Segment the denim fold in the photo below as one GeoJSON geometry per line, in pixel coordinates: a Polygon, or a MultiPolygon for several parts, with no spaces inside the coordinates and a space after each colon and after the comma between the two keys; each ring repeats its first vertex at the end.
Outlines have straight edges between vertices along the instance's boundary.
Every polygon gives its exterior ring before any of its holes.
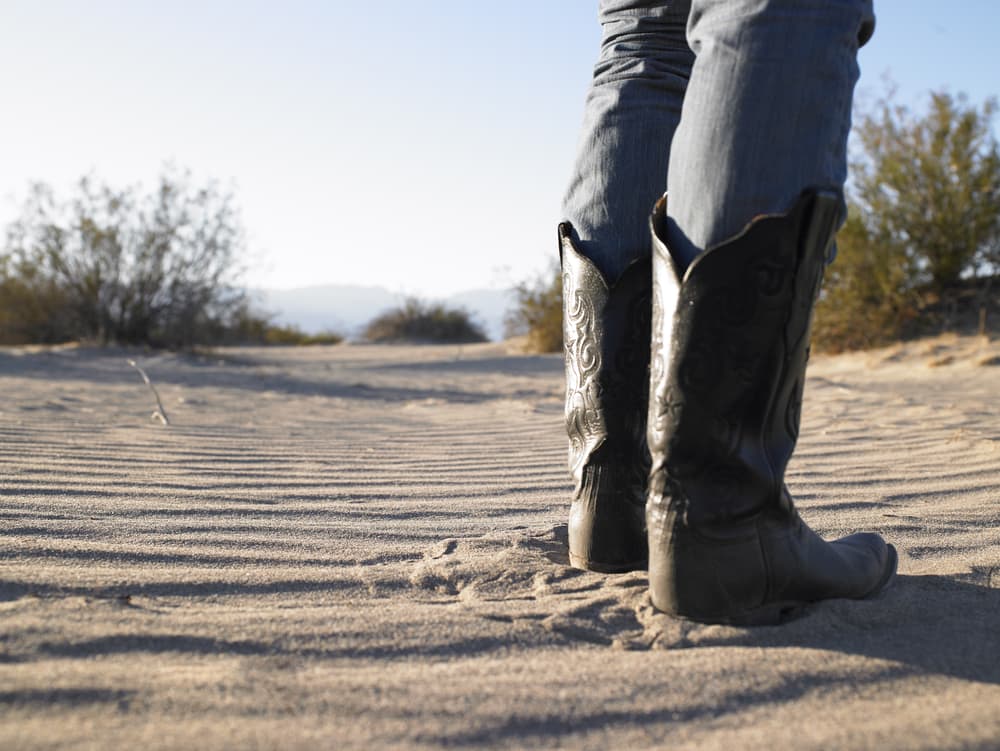
{"type": "Polygon", "coordinates": [[[582,133],[563,208],[564,217],[574,225],[578,247],[612,280],[633,260],[649,254],[648,217],[655,200],[667,189],[667,240],[683,262],[735,235],[756,216],[786,212],[803,190],[817,186],[842,191],[847,175],[847,149],[853,93],[858,77],[857,50],[871,35],[875,23],[871,0],[693,0],[682,2],[627,0],[600,0],[599,11],[602,33],[601,49],[586,100],[582,133]]]}

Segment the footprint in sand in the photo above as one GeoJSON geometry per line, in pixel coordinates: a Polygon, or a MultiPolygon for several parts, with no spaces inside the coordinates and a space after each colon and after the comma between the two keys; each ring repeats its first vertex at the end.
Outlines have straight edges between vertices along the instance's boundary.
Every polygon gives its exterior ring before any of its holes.
{"type": "MultiPolygon", "coordinates": [[[[432,545],[410,570],[409,584],[426,595],[445,596],[444,603],[465,608],[486,619],[512,623],[522,621],[571,640],[623,649],[678,649],[715,646],[824,643],[825,636],[834,641],[848,631],[863,634],[874,628],[883,628],[900,620],[900,602],[913,598],[904,580],[886,594],[872,601],[833,600],[805,607],[796,619],[779,627],[751,628],[695,623],[656,612],[648,598],[646,573],[642,571],[619,575],[604,575],[571,568],[565,558],[565,525],[542,530],[520,529],[495,532],[478,537],[444,539],[432,545]]],[[[992,570],[988,586],[993,586],[992,570]]]]}
{"type": "Polygon", "coordinates": [[[493,533],[473,538],[449,538],[435,543],[412,568],[409,580],[412,586],[429,593],[446,596],[484,618],[503,621],[528,620],[547,630],[575,640],[621,647],[648,646],[643,627],[636,616],[646,589],[645,572],[608,576],[569,568],[565,550],[565,525],[544,530],[520,529],[493,533]]]}

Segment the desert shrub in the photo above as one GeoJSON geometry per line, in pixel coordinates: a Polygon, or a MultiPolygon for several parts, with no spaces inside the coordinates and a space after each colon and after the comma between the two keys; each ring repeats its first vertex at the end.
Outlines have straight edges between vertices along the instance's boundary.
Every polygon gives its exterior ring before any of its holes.
{"type": "Polygon", "coordinates": [[[964,95],[953,96],[945,92],[932,92],[925,112],[916,112],[895,103],[891,93],[878,102],[873,112],[863,113],[854,130],[861,149],[852,161],[851,196],[867,228],[881,241],[888,241],[906,252],[915,282],[942,293],[970,275],[995,273],[1000,260],[1000,150],[991,125],[998,108],[996,99],[989,99],[980,107],[970,104],[964,95]]]}
{"type": "Polygon", "coordinates": [[[903,337],[908,338],[950,332],[967,335],[980,334],[995,336],[1000,327],[1000,274],[989,278],[975,277],[961,280],[941,295],[931,286],[917,290],[921,303],[918,315],[904,328],[903,337]]]}
{"type": "Polygon", "coordinates": [[[216,334],[214,341],[219,344],[232,345],[256,345],[301,346],[340,344],[344,339],[343,335],[330,331],[310,335],[294,325],[282,325],[274,323],[273,316],[256,310],[247,303],[239,310],[235,312],[227,326],[216,334]]]}
{"type": "Polygon", "coordinates": [[[65,289],[51,280],[38,277],[31,268],[4,269],[0,266],[0,344],[57,343],[77,339],[77,327],[72,314],[69,295],[65,289]]]}
{"type": "Polygon", "coordinates": [[[270,345],[300,346],[331,345],[343,343],[343,336],[334,332],[322,332],[315,334],[309,334],[294,326],[271,325],[266,329],[263,343],[270,345]]]}
{"type": "Polygon", "coordinates": [[[480,325],[473,321],[469,313],[462,308],[449,308],[441,304],[424,302],[416,298],[407,298],[401,306],[382,313],[366,325],[363,334],[365,340],[376,343],[466,343],[483,342],[489,340],[480,325]]]}
{"type": "Polygon", "coordinates": [[[246,307],[246,295],[240,283],[243,271],[244,231],[232,195],[211,182],[202,186],[193,185],[189,175],[168,170],[149,194],[133,187],[118,190],[85,177],[69,200],[60,199],[45,185],[34,186],[19,218],[8,227],[0,259],[0,342],[47,342],[73,339],[180,347],[215,341],[232,326],[234,317],[246,307]]]}
{"type": "Polygon", "coordinates": [[[528,351],[543,353],[561,351],[563,347],[562,284],[561,272],[557,268],[532,280],[521,283],[514,288],[515,307],[506,314],[505,321],[505,335],[509,337],[527,335],[527,346],[528,351]]]}
{"type": "Polygon", "coordinates": [[[998,108],[993,99],[976,108],[964,97],[932,92],[926,112],[919,113],[894,103],[891,93],[857,118],[855,133],[858,148],[852,159],[848,194],[850,209],[847,223],[838,236],[838,257],[829,270],[817,309],[814,330],[816,346],[832,351],[877,346],[901,338],[937,331],[968,318],[967,310],[987,312],[992,281],[1000,266],[1000,152],[990,124],[998,108]]]}
{"type": "Polygon", "coordinates": [[[901,338],[907,326],[919,313],[919,297],[914,286],[915,273],[904,249],[886,237],[873,236],[852,206],[846,223],[837,236],[837,256],[835,262],[827,268],[823,288],[817,305],[813,330],[813,343],[818,350],[838,351],[876,347],[901,338]]]}

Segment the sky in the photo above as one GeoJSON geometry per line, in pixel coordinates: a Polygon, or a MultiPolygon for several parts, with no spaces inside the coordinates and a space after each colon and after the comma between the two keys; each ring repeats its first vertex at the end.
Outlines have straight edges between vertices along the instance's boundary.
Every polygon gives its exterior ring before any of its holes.
{"type": "MultiPolygon", "coordinates": [[[[115,185],[153,185],[166,163],[191,170],[196,181],[217,180],[234,191],[248,235],[251,286],[283,289],[320,284],[382,285],[396,293],[436,297],[476,288],[502,288],[544,272],[556,258],[555,232],[562,194],[571,169],[586,90],[600,41],[595,0],[506,0],[496,3],[455,0],[304,1],[154,0],[0,0],[0,226],[15,218],[32,182],[44,181],[66,195],[78,178],[90,173],[115,185]]],[[[876,35],[860,54],[859,102],[881,95],[887,75],[897,84],[899,101],[919,107],[932,89],[967,93],[974,104],[1000,93],[1000,3],[995,0],[876,0],[876,35]]]]}

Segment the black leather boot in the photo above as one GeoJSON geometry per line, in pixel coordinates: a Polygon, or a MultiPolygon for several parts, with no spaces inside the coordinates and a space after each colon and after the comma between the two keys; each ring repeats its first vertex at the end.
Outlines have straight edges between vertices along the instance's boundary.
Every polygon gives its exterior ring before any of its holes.
{"type": "Polygon", "coordinates": [[[649,257],[632,262],[611,286],[595,265],[575,248],[569,223],[558,226],[562,266],[566,384],[566,424],[569,441],[569,465],[575,484],[569,522],[569,558],[574,567],[612,573],[645,568],[647,557],[644,507],[650,460],[646,443],[651,303],[651,271],[649,257]]]}
{"type": "Polygon", "coordinates": [[[677,268],[665,241],[665,197],[656,205],[651,221],[654,269],[652,367],[648,439],[652,460],[647,507],[650,595],[655,608],[696,621],[744,624],[776,623],[805,603],[831,598],[862,598],[880,591],[894,576],[897,553],[876,534],[856,534],[828,544],[800,520],[782,478],[797,440],[811,317],[840,208],[840,195],[832,191],[809,191],[802,196],[787,215],[758,217],[737,237],[703,252],[686,270],[677,268]]]}

